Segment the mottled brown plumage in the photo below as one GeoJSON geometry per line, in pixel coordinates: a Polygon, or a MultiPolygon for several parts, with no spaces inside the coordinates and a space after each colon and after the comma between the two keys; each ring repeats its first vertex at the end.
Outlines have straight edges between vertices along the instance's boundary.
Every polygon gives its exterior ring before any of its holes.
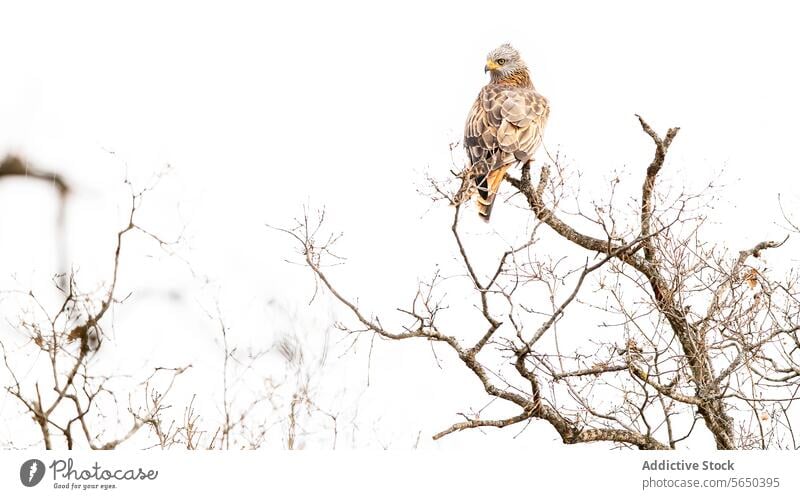
{"type": "Polygon", "coordinates": [[[478,211],[484,220],[488,221],[497,192],[508,169],[515,164],[531,161],[534,153],[541,142],[544,128],[549,114],[548,100],[534,89],[528,70],[517,51],[506,43],[488,54],[485,71],[491,71],[491,81],[480,92],[469,113],[465,127],[464,142],[469,161],[469,165],[461,188],[455,198],[456,203],[463,202],[477,192],[478,211]]]}

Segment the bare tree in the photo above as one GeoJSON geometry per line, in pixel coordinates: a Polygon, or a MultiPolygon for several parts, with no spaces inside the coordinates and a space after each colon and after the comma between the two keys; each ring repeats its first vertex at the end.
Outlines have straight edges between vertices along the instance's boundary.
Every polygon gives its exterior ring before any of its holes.
{"type": "MultiPolygon", "coordinates": [[[[157,174],[154,184],[136,191],[131,184],[127,218],[118,233],[108,261],[112,264],[105,283],[96,290],[82,282],[79,270],[56,275],[51,285],[58,292],[55,301],[29,289],[0,291],[0,301],[12,297],[20,318],[15,322],[8,319],[9,335],[0,335],[5,390],[2,396],[14,399],[33,423],[41,445],[47,449],[61,448],[113,449],[126,442],[146,448],[227,449],[255,449],[264,446],[293,449],[305,448],[313,439],[313,445],[336,448],[342,419],[338,413],[323,409],[318,386],[326,369],[327,343],[313,349],[295,317],[288,317],[291,327],[256,348],[241,337],[260,338],[249,330],[236,336],[226,324],[218,307],[212,314],[200,308],[219,333],[219,364],[202,373],[190,365],[154,368],[142,374],[125,376],[103,361],[106,342],[113,342],[114,311],[127,305],[131,294],[118,290],[118,281],[131,237],[145,237],[173,256],[180,239],[171,242],[143,228],[139,211],[144,199],[162,176],[157,174]],[[211,383],[218,389],[212,392],[201,389],[211,383]]],[[[34,168],[21,158],[9,156],[0,165],[0,179],[13,177],[52,182],[63,202],[70,190],[61,174],[34,168]]],[[[14,448],[36,439],[34,432],[23,432],[6,445],[14,448]]],[[[329,325],[322,332],[327,339],[329,325]]]]}
{"type": "MultiPolygon", "coordinates": [[[[137,224],[135,215],[146,190],[135,193],[132,189],[127,224],[117,233],[109,282],[100,291],[83,291],[73,271],[65,281],[58,279],[53,283],[64,294],[58,305],[52,310],[32,291],[15,291],[33,311],[28,317],[24,315],[14,329],[27,341],[11,353],[4,342],[0,341],[5,368],[13,381],[6,388],[7,392],[21,403],[38,427],[45,449],[52,449],[59,446],[55,438],[61,438],[67,449],[73,449],[79,434],[90,449],[112,449],[132,437],[147,423],[157,418],[176,380],[189,366],[156,369],[141,381],[139,392],[128,393],[128,425],[123,429],[118,428],[119,414],[113,424],[109,424],[110,411],[119,410],[117,395],[111,386],[114,375],[97,373],[94,362],[106,339],[107,315],[112,308],[125,300],[117,294],[117,283],[124,241],[138,231],[162,245],[166,243],[137,224]],[[26,365],[39,355],[23,355],[32,348],[44,354],[47,359],[46,366],[26,365]],[[28,373],[23,379],[18,372],[28,373]],[[66,282],[62,288],[60,282],[66,282]]],[[[60,179],[58,175],[41,173],[48,179],[60,179]]],[[[60,180],[57,185],[67,185],[60,180]]]]}
{"type": "MultiPolygon", "coordinates": [[[[340,430],[354,431],[354,423],[345,415],[324,409],[318,399],[319,385],[326,373],[328,331],[324,331],[321,348],[313,348],[309,339],[292,330],[279,332],[275,341],[271,345],[257,349],[237,343],[218,309],[208,317],[218,324],[221,356],[219,375],[208,376],[218,381],[221,390],[218,417],[211,410],[199,411],[194,404],[199,399],[208,399],[206,394],[194,392],[181,414],[162,414],[148,421],[151,431],[156,437],[156,443],[151,447],[225,450],[270,447],[290,450],[307,448],[308,441],[313,441],[313,445],[336,449],[340,430]]],[[[297,317],[289,315],[288,320],[295,324],[300,323],[297,317]]],[[[320,336],[314,335],[313,341],[319,345],[320,336]]]]}
{"type": "MultiPolygon", "coordinates": [[[[688,439],[712,442],[718,448],[800,448],[793,431],[793,406],[800,388],[800,305],[796,269],[782,279],[766,269],[759,259],[785,242],[761,241],[739,251],[730,251],[703,239],[702,228],[707,219],[707,192],[691,193],[664,188],[658,182],[668,151],[679,130],[671,127],[662,138],[639,116],[640,125],[655,147],[654,157],[645,170],[639,196],[626,203],[616,198],[618,178],[611,182],[603,200],[573,212],[565,204],[571,186],[558,156],[540,168],[538,181],[531,179],[531,163],[523,165],[520,178],[507,177],[531,222],[518,245],[506,248],[490,262],[474,256],[475,250],[459,229],[461,207],[454,207],[450,233],[464,272],[446,277],[438,274],[415,290],[407,307],[397,307],[408,319],[391,325],[377,319],[388,314],[368,312],[341,291],[329,275],[328,265],[340,262],[333,250],[337,237],[326,235],[323,214],[316,218],[306,215],[293,226],[277,229],[291,236],[317,283],[332,294],[353,318],[341,327],[349,334],[372,334],[387,340],[423,339],[445,347],[481,385],[487,397],[507,402],[500,417],[487,417],[478,410],[432,436],[435,440],[460,430],[546,422],[566,444],[597,442],[642,449],[673,449],[688,439]],[[454,328],[440,319],[443,312],[467,314],[476,307],[484,324],[469,322],[454,328]],[[443,302],[448,288],[471,289],[472,303],[443,302]]],[[[450,202],[454,178],[447,182],[431,181],[435,199],[450,202]]]]}

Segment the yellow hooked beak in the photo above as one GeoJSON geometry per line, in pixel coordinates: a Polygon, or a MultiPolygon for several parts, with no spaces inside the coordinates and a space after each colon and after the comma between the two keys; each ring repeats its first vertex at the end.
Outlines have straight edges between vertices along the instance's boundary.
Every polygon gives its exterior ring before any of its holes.
{"type": "Polygon", "coordinates": [[[494,60],[487,60],[486,64],[484,68],[485,72],[492,71],[497,69],[500,68],[500,64],[499,66],[494,60]]]}

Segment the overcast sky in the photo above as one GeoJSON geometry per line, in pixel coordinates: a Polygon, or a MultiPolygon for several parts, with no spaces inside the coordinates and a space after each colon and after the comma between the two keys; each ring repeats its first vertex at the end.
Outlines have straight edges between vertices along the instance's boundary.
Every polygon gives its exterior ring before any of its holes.
{"type": "MultiPolygon", "coordinates": [[[[178,356],[190,362],[214,357],[214,327],[199,307],[217,303],[238,338],[268,341],[285,325],[268,304],[271,299],[302,316],[304,328],[319,331],[332,314],[345,315],[324,297],[308,307],[314,284],[309,272],[283,261],[292,257],[292,243],[263,224],[287,225],[307,205],[327,208],[331,229],[345,232],[340,251],[349,261],[334,273],[348,294],[377,311],[410,300],[418,278],[453,259],[452,244],[447,235],[450,211],[416,193],[427,172],[444,177],[452,167],[448,145],[460,139],[467,111],[487,77],[482,70],[488,50],[510,41],[528,62],[536,88],[551,101],[551,113],[543,144],[569,158],[567,164],[590,187],[621,172],[634,192],[652,155],[652,143],[640,130],[633,114],[639,113],[661,132],[680,125],[663,178],[697,187],[715,178],[725,185],[710,235],[734,248],[781,236],[778,193],[795,207],[800,75],[796,61],[800,39],[794,15],[776,3],[700,2],[526,2],[404,2],[389,7],[376,2],[224,2],[213,8],[196,3],[138,2],[123,7],[106,2],[2,2],[0,38],[0,154],[19,153],[36,165],[62,173],[74,188],[67,215],[68,254],[87,282],[101,282],[110,267],[110,249],[127,207],[125,176],[141,187],[170,164],[170,172],[146,199],[140,223],[166,238],[186,236],[175,259],[145,240],[135,240],[123,269],[122,292],[136,291],[130,314],[119,311],[119,354],[130,356],[133,330],[143,357],[162,360],[178,356]]],[[[378,343],[373,355],[371,386],[365,387],[365,347],[343,359],[341,384],[360,397],[365,430],[359,445],[411,447],[419,431],[428,436],[456,421],[456,412],[478,406],[485,400],[474,379],[439,371],[427,345],[378,343]]],[[[0,285],[45,291],[57,266],[54,236],[56,201],[45,186],[8,180],[0,184],[0,285]]],[[[466,223],[471,234],[512,233],[514,228],[503,226],[501,205],[487,227],[470,218],[466,223]]],[[[511,445],[513,431],[487,439],[455,434],[440,445],[458,447],[462,442],[511,445]]],[[[17,413],[7,402],[0,402],[0,415],[17,413]]],[[[535,436],[543,442],[555,442],[553,432],[535,436]]],[[[143,360],[123,361],[130,370],[143,360]]]]}

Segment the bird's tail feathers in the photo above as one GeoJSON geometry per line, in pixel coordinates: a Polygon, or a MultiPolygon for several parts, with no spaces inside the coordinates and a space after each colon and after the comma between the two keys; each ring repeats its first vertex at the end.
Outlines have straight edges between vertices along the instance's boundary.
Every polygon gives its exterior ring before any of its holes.
{"type": "Polygon", "coordinates": [[[501,184],[510,165],[506,165],[491,171],[485,175],[476,176],[477,191],[476,202],[479,215],[485,222],[489,222],[493,206],[494,201],[501,184]]]}

